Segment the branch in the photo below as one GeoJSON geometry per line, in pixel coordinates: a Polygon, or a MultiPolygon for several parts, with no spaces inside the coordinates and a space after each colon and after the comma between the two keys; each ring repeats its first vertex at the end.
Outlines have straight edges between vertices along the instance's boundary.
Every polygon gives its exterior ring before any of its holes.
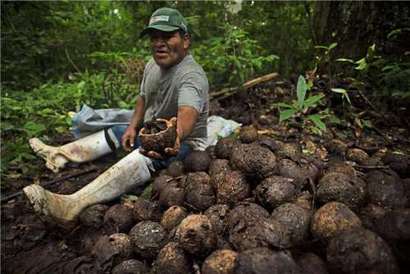
{"type": "Polygon", "coordinates": [[[72,60],[69,55],[67,48],[65,48],[65,54],[67,58],[70,63],[75,69],[78,73],[82,73],[81,72],[79,69],[72,60]]]}
{"type": "Polygon", "coordinates": [[[224,98],[232,95],[238,91],[240,89],[248,89],[258,84],[269,81],[279,76],[279,74],[277,73],[272,73],[265,75],[251,80],[238,87],[234,87],[226,88],[222,89],[222,90],[211,93],[210,94],[210,98],[213,99],[220,96],[224,96],[224,98]]]}

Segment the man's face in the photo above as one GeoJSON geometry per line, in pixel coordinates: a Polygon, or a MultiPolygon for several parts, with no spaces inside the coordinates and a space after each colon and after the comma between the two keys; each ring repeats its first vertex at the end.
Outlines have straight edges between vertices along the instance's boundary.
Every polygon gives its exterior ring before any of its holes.
{"type": "Polygon", "coordinates": [[[166,69],[171,67],[177,64],[186,56],[190,41],[188,34],[182,37],[178,31],[174,32],[164,32],[156,30],[149,33],[151,40],[151,46],[153,57],[155,61],[161,68],[166,69]]]}

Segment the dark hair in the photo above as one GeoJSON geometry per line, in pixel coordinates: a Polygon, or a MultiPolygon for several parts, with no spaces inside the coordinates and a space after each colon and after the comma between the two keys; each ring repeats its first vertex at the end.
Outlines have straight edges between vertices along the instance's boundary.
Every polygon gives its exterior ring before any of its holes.
{"type": "Polygon", "coordinates": [[[191,33],[190,35],[190,33],[185,31],[181,29],[180,28],[177,32],[179,33],[181,38],[184,38],[185,35],[188,35],[190,41],[189,45],[189,49],[192,45],[191,33]]]}
{"type": "Polygon", "coordinates": [[[191,37],[190,33],[187,32],[182,29],[179,29],[178,31],[181,37],[184,37],[186,33],[191,39],[191,37]]]}

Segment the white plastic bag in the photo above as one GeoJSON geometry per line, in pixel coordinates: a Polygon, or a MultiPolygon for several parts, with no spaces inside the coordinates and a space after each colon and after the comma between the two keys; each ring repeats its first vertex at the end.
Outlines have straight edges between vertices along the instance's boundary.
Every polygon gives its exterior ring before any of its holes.
{"type": "Polygon", "coordinates": [[[241,124],[236,122],[232,120],[225,119],[219,116],[209,116],[208,119],[207,123],[208,123],[207,127],[208,135],[208,146],[215,145],[220,138],[226,137],[233,133],[235,130],[241,126],[241,124]]]}

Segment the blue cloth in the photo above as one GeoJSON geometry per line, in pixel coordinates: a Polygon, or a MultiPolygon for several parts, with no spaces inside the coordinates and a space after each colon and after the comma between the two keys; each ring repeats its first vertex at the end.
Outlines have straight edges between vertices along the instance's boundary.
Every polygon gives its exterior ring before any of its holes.
{"type": "MultiPolygon", "coordinates": [[[[164,159],[160,160],[156,159],[152,159],[153,165],[156,171],[157,170],[158,170],[166,168],[170,165],[171,162],[178,160],[182,161],[192,150],[191,146],[183,142],[182,141],[179,151],[177,155],[164,159]]],[[[111,128],[118,142],[121,143],[121,140],[124,133],[127,128],[127,126],[123,125],[116,125],[111,128]]],[[[132,149],[136,149],[141,146],[141,142],[139,136],[137,135],[134,141],[134,148],[132,149]]]]}

